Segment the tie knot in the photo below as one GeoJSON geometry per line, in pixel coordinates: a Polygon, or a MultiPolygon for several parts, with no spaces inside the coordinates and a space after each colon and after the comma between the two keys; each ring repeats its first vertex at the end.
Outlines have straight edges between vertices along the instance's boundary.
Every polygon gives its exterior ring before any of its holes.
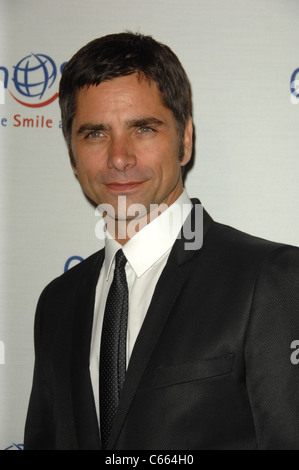
{"type": "Polygon", "coordinates": [[[122,250],[123,249],[119,249],[116,254],[115,257],[115,267],[118,268],[124,268],[125,264],[126,264],[127,260],[122,250]]]}

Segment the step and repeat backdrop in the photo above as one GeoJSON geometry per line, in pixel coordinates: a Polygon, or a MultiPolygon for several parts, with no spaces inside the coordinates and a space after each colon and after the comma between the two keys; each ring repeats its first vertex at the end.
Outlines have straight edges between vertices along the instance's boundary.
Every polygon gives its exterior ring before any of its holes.
{"type": "Polygon", "coordinates": [[[210,215],[216,220],[264,238],[299,245],[299,21],[298,0],[143,0],[25,0],[0,0],[0,194],[1,257],[0,270],[0,450],[22,450],[24,427],[32,379],[34,361],[33,328],[36,304],[41,291],[48,282],[103,246],[103,241],[96,236],[97,214],[84,196],[72,172],[62,134],[57,94],[62,69],[71,56],[88,41],[106,34],[128,30],[149,34],[170,46],[181,59],[192,84],[196,135],[194,164],[186,179],[186,187],[190,197],[199,197],[210,215]]]}

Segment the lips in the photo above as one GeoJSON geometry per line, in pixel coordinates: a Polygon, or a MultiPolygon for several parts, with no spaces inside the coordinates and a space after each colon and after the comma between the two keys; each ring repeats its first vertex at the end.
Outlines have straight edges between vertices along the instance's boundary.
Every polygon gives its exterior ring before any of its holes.
{"type": "Polygon", "coordinates": [[[109,189],[113,191],[120,192],[129,191],[135,189],[140,186],[143,182],[144,181],[128,181],[124,182],[112,182],[105,185],[109,188],[109,189]]]}

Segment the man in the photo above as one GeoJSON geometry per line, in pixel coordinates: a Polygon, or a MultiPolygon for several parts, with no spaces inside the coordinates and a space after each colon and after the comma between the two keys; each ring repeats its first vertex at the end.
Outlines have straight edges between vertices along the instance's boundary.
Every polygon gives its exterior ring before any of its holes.
{"type": "Polygon", "coordinates": [[[198,200],[190,200],[183,187],[182,170],[190,160],[192,152],[191,94],[188,79],[178,59],[168,47],[140,34],[122,33],[97,39],[86,45],[73,57],[63,71],[60,93],[63,129],[73,169],[87,197],[102,209],[107,226],[105,248],[53,281],[42,293],[37,308],[35,330],[36,363],[25,433],[25,449],[62,449],[66,450],[111,449],[118,450],[141,449],[177,450],[186,449],[299,449],[299,366],[292,360],[293,348],[299,335],[299,252],[297,248],[262,240],[217,223],[204,211],[202,225],[198,200]],[[191,232],[195,243],[187,244],[191,232]],[[128,230],[135,219],[134,230],[128,230]]]}

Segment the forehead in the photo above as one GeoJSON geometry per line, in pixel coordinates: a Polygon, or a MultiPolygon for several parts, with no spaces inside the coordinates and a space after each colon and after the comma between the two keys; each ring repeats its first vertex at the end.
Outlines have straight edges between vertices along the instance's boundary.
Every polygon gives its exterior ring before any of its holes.
{"type": "Polygon", "coordinates": [[[171,111],[165,107],[161,93],[156,83],[136,74],[115,78],[101,83],[98,85],[85,86],[77,92],[76,99],[76,112],[75,117],[79,115],[94,112],[102,113],[106,112],[117,113],[127,113],[131,111],[140,109],[149,112],[166,110],[171,111]]]}

